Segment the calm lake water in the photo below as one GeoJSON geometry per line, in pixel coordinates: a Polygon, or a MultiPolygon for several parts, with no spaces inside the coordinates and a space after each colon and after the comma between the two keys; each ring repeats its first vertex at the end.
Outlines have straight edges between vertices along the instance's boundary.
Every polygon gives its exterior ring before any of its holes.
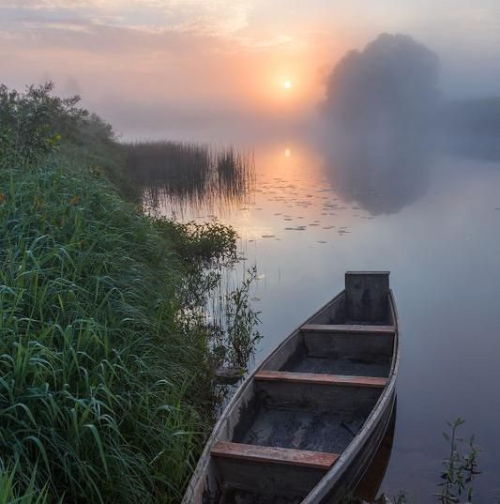
{"type": "Polygon", "coordinates": [[[256,173],[255,190],[239,201],[225,201],[206,207],[184,205],[182,213],[172,202],[163,202],[160,213],[187,220],[216,219],[236,227],[245,260],[237,274],[256,263],[259,275],[253,300],[255,308],[261,311],[263,337],[256,356],[257,363],[288,334],[314,311],[342,289],[346,270],[390,270],[401,323],[402,362],[398,382],[398,402],[396,432],[390,463],[382,488],[389,496],[403,490],[416,502],[433,502],[442,461],[449,451],[441,433],[447,429],[446,422],[459,416],[467,420],[461,432],[465,437],[474,433],[481,450],[479,462],[482,472],[475,485],[479,502],[500,502],[500,218],[500,163],[442,155],[401,165],[393,162],[389,168],[379,163],[342,164],[336,162],[335,153],[325,158],[317,149],[298,142],[284,141],[254,148],[256,173]]]}

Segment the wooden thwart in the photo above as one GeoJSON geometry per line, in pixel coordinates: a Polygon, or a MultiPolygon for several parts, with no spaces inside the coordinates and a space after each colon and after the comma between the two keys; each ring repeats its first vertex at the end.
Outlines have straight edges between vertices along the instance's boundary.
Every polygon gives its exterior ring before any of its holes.
{"type": "Polygon", "coordinates": [[[261,446],[221,441],[215,444],[212,448],[211,453],[212,457],[220,457],[237,459],[261,463],[271,463],[297,466],[328,470],[331,466],[338,458],[339,454],[285,448],[261,446]]]}
{"type": "MultiPolygon", "coordinates": [[[[399,329],[394,297],[390,289],[388,272],[347,272],[344,290],[334,297],[288,336],[247,378],[232,398],[217,424],[201,457],[182,502],[188,504],[248,502],[302,502],[306,504],[329,502],[339,503],[353,493],[365,476],[387,428],[395,403],[395,381],[399,366],[399,329]]],[[[239,378],[240,373],[224,369],[216,371],[219,378],[239,378]]]]}
{"type": "Polygon", "coordinates": [[[337,325],[325,324],[306,324],[301,327],[301,331],[308,332],[336,333],[359,334],[395,334],[395,327],[387,325],[363,325],[341,324],[337,325]]]}
{"type": "Polygon", "coordinates": [[[389,379],[381,377],[361,376],[335,375],[326,374],[291,372],[263,370],[255,373],[255,380],[262,381],[277,381],[293,383],[301,383],[325,385],[331,385],[350,386],[376,388],[384,388],[389,379]]]}

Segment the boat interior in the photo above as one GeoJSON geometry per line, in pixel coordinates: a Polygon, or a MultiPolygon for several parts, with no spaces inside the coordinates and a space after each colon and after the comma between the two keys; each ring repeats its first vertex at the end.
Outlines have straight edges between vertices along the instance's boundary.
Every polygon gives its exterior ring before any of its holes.
{"type": "Polygon", "coordinates": [[[238,404],[230,413],[225,430],[211,449],[211,459],[218,490],[216,499],[205,496],[205,502],[234,503],[300,502],[326,473],[359,432],[376,404],[390,377],[395,353],[396,322],[387,272],[347,272],[346,277],[346,289],[289,337],[264,361],[245,390],[238,404]]]}

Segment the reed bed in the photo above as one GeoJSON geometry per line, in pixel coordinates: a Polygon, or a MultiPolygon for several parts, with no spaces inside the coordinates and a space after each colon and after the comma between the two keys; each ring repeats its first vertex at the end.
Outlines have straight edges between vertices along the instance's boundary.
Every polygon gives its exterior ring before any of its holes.
{"type": "Polygon", "coordinates": [[[194,208],[203,206],[211,208],[218,200],[225,204],[242,201],[254,186],[255,180],[254,164],[252,156],[237,152],[233,149],[214,149],[205,145],[164,141],[162,142],[146,142],[125,144],[127,172],[130,178],[142,186],[146,205],[151,208],[156,208],[162,201],[181,207],[188,204],[194,208]]]}

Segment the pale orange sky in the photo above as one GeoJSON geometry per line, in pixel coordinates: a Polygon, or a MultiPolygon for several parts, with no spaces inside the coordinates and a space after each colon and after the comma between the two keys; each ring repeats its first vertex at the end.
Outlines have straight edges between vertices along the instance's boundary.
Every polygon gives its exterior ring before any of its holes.
{"type": "Polygon", "coordinates": [[[312,113],[322,97],[324,79],[335,63],[347,50],[362,47],[383,31],[408,33],[438,52],[443,59],[444,79],[459,94],[469,87],[491,93],[500,80],[500,32],[497,28],[500,17],[500,4],[496,1],[432,0],[349,0],[94,0],[0,0],[0,80],[12,87],[22,88],[26,84],[50,79],[55,81],[59,92],[65,94],[80,93],[89,107],[108,118],[127,136],[145,135],[173,124],[180,130],[189,130],[189,126],[239,120],[289,122],[312,113]],[[282,82],[289,79],[293,86],[286,91],[282,82]]]}

